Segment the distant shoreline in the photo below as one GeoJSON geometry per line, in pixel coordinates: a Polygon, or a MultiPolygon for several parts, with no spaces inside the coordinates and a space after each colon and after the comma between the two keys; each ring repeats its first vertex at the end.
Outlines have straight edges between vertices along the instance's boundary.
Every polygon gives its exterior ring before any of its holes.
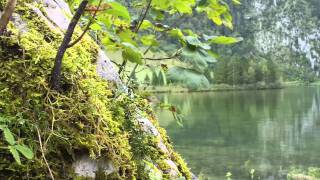
{"type": "Polygon", "coordinates": [[[257,84],[236,85],[220,84],[212,85],[211,87],[207,88],[194,89],[190,89],[179,86],[166,86],[148,87],[144,90],[140,90],[141,92],[154,93],[173,93],[204,92],[234,91],[255,90],[259,90],[278,89],[282,89],[291,87],[306,86],[320,86],[320,81],[318,81],[311,83],[307,83],[299,81],[292,81],[290,82],[275,83],[269,84],[261,84],[263,83],[257,84]]]}

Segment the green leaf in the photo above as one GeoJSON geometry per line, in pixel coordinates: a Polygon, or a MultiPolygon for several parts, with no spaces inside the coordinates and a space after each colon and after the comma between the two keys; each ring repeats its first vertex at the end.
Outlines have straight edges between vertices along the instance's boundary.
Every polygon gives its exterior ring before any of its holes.
{"type": "Polygon", "coordinates": [[[233,24],[232,23],[233,19],[231,14],[230,13],[226,13],[222,16],[224,17],[223,20],[223,24],[230,29],[233,29],[233,24]]]}
{"type": "Polygon", "coordinates": [[[241,2],[238,0],[232,0],[233,4],[237,5],[241,5],[241,2]]]}
{"type": "Polygon", "coordinates": [[[173,8],[175,8],[179,13],[186,14],[192,14],[192,6],[194,6],[195,2],[195,0],[173,0],[175,1],[171,1],[173,8]]]}
{"type": "Polygon", "coordinates": [[[158,10],[168,10],[170,6],[170,0],[153,0],[151,6],[152,4],[152,7],[158,10]]]}
{"type": "Polygon", "coordinates": [[[127,8],[123,6],[119,3],[115,2],[109,2],[111,3],[107,3],[111,6],[111,9],[106,10],[105,12],[112,15],[124,18],[125,19],[130,21],[131,17],[129,12],[127,8]]]}
{"type": "Polygon", "coordinates": [[[93,23],[90,27],[90,29],[95,30],[95,31],[102,30],[102,27],[97,23],[93,23]]]}
{"type": "Polygon", "coordinates": [[[113,26],[113,22],[112,20],[113,16],[108,14],[99,14],[97,17],[97,21],[103,23],[107,28],[111,28],[112,24],[113,26]]]}
{"type": "Polygon", "coordinates": [[[201,73],[199,73],[193,70],[181,67],[173,67],[169,69],[167,73],[167,79],[171,81],[171,82],[178,83],[190,89],[197,89],[201,87],[207,87],[209,86],[209,82],[207,78],[201,73]]]}
{"type": "Polygon", "coordinates": [[[219,44],[233,44],[241,41],[244,39],[240,38],[229,37],[223,36],[212,36],[209,41],[212,43],[219,44]]]}
{"type": "Polygon", "coordinates": [[[34,155],[31,149],[24,145],[15,145],[14,147],[23,155],[28,159],[32,159],[34,155]]]}
{"type": "Polygon", "coordinates": [[[142,36],[140,39],[140,41],[141,41],[143,45],[148,46],[153,45],[157,45],[158,43],[156,39],[155,40],[155,35],[144,35],[146,36],[142,36]]]}
{"type": "Polygon", "coordinates": [[[180,60],[191,65],[194,70],[200,73],[204,73],[205,70],[208,66],[206,59],[206,57],[197,50],[194,50],[186,47],[186,48],[183,49],[180,55],[180,60]]]}
{"type": "Polygon", "coordinates": [[[0,122],[3,123],[10,121],[6,118],[2,116],[0,116],[0,122]]]}
{"type": "Polygon", "coordinates": [[[122,55],[122,56],[124,60],[128,60],[128,61],[136,63],[141,65],[142,63],[143,65],[142,56],[142,55],[138,49],[133,45],[129,43],[122,43],[123,48],[122,55]]]}
{"type": "Polygon", "coordinates": [[[16,162],[17,162],[20,166],[21,164],[20,156],[18,152],[15,148],[14,146],[8,146],[9,150],[13,156],[16,162]]]}
{"type": "Polygon", "coordinates": [[[126,42],[134,45],[138,45],[135,43],[137,42],[133,40],[134,35],[133,32],[128,29],[125,30],[118,33],[118,37],[119,37],[121,42],[126,42]]]}
{"type": "Polygon", "coordinates": [[[216,53],[211,51],[207,51],[208,55],[215,59],[216,62],[216,59],[220,58],[218,57],[220,56],[216,53]]]}
{"type": "Polygon", "coordinates": [[[170,29],[169,34],[170,36],[175,37],[182,41],[184,41],[185,38],[184,35],[180,29],[175,28],[171,30],[170,29]]]}
{"type": "Polygon", "coordinates": [[[150,13],[150,15],[153,20],[160,21],[164,20],[165,17],[164,12],[165,11],[154,9],[152,9],[150,13]]]}
{"type": "Polygon", "coordinates": [[[219,16],[213,15],[215,16],[210,16],[211,20],[217,25],[219,26],[223,24],[221,17],[219,16]]]}
{"type": "Polygon", "coordinates": [[[223,1],[213,0],[209,0],[211,1],[204,1],[199,3],[202,5],[198,6],[196,10],[199,12],[204,12],[206,13],[208,18],[212,20],[215,24],[219,26],[223,24],[228,27],[232,29],[232,18],[230,14],[230,9],[228,5],[228,4],[223,1]]]}
{"type": "Polygon", "coordinates": [[[209,44],[203,43],[196,37],[192,36],[186,36],[185,39],[189,48],[194,49],[199,47],[206,50],[210,50],[211,48],[209,44]]]}
{"type": "Polygon", "coordinates": [[[144,20],[141,25],[140,30],[145,30],[146,29],[154,27],[153,26],[153,25],[150,21],[146,20],[144,20]]]}
{"type": "Polygon", "coordinates": [[[186,36],[185,39],[188,45],[189,45],[193,46],[198,47],[202,45],[202,43],[197,37],[191,36],[186,36]]]}
{"type": "Polygon", "coordinates": [[[10,145],[14,145],[16,143],[13,135],[11,131],[9,130],[11,129],[5,128],[4,127],[3,131],[5,139],[10,145]]]}

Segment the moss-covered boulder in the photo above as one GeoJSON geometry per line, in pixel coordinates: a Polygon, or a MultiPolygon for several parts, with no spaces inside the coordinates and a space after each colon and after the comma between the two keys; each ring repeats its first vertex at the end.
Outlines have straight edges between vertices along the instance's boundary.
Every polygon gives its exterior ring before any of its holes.
{"type": "MultiPolygon", "coordinates": [[[[111,63],[102,50],[89,36],[85,36],[79,44],[67,50],[63,60],[62,75],[62,86],[63,92],[57,92],[50,89],[48,84],[56,53],[71,16],[71,12],[67,4],[61,0],[46,0],[42,1],[20,0],[5,34],[0,37],[0,126],[10,129],[17,144],[23,144],[31,148],[34,154],[33,158],[29,160],[20,155],[21,164],[17,163],[17,156],[10,150],[5,133],[1,132],[0,141],[0,179],[46,179],[52,177],[59,179],[168,179],[182,178],[191,179],[191,173],[182,159],[173,149],[164,130],[159,126],[147,101],[136,95],[127,93],[111,63]]],[[[79,36],[82,32],[80,27],[77,27],[74,37],[79,36]]],[[[6,1],[0,0],[0,9],[6,1]]]]}

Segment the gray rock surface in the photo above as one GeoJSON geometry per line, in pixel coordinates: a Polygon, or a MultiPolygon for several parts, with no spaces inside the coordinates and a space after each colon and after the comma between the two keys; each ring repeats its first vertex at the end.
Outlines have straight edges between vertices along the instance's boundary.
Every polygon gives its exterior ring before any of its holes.
{"type": "Polygon", "coordinates": [[[82,155],[81,157],[77,158],[77,160],[73,163],[72,167],[73,165],[75,172],[78,176],[86,177],[95,178],[98,171],[102,171],[103,173],[107,175],[112,173],[116,171],[116,170],[113,165],[112,162],[109,161],[104,159],[94,160],[89,157],[86,155],[82,155]]]}
{"type": "Polygon", "coordinates": [[[38,3],[42,3],[44,8],[44,10],[46,13],[47,18],[63,31],[67,30],[70,20],[70,19],[72,16],[71,11],[68,5],[68,4],[61,0],[37,0],[38,3]]]}

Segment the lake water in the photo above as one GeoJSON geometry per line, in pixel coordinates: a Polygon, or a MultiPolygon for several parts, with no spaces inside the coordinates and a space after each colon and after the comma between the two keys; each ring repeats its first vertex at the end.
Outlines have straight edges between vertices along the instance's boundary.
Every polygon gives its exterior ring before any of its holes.
{"type": "Polygon", "coordinates": [[[222,92],[194,93],[168,94],[159,94],[156,96],[164,102],[170,103],[180,107],[185,117],[183,123],[184,127],[180,127],[174,119],[169,111],[156,109],[160,123],[167,131],[176,149],[183,157],[196,175],[202,174],[209,179],[219,180],[224,179],[227,172],[232,172],[232,179],[249,179],[249,173],[251,169],[255,169],[255,176],[264,179],[285,179],[286,173],[291,167],[305,169],[309,167],[320,167],[320,87],[302,87],[300,88],[290,88],[278,90],[248,91],[222,92]]]}

